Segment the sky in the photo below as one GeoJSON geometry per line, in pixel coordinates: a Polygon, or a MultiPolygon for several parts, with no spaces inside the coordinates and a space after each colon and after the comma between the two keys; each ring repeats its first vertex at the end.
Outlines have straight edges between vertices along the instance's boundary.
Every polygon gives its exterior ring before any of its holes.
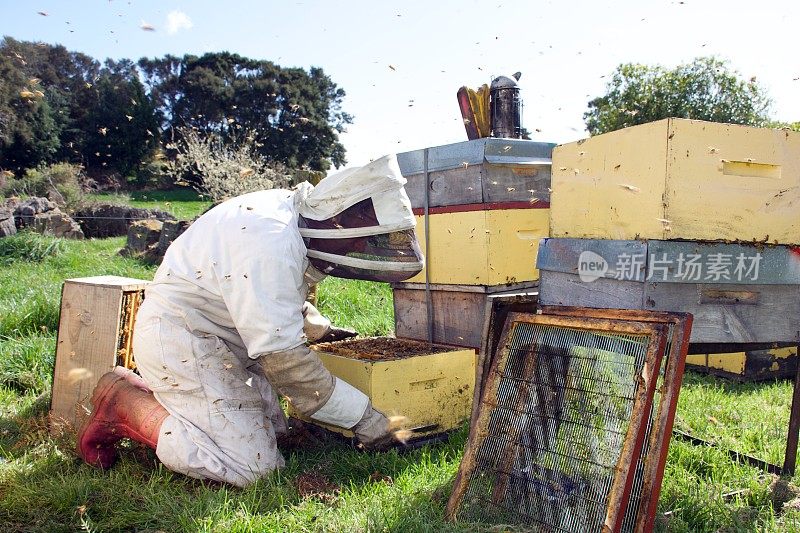
{"type": "Polygon", "coordinates": [[[359,165],[386,154],[467,140],[455,95],[461,85],[476,88],[497,76],[522,71],[523,124],[537,141],[564,143],[587,137],[583,117],[590,99],[605,94],[606,84],[618,64],[632,62],[671,68],[701,56],[717,56],[745,78],[755,77],[773,101],[772,118],[790,122],[800,120],[800,59],[796,38],[800,16],[800,1],[637,0],[603,1],[579,0],[533,1],[487,0],[407,0],[403,2],[304,0],[300,1],[46,0],[17,1],[0,0],[0,34],[22,40],[56,43],[102,60],[227,51],[274,62],[284,67],[321,67],[346,94],[343,109],[355,117],[341,138],[350,165],[359,165]]]}

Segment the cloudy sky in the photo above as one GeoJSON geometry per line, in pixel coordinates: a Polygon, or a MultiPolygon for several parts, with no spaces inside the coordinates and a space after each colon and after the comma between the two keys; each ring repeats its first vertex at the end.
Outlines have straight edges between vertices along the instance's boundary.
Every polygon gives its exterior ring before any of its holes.
{"type": "Polygon", "coordinates": [[[82,0],[78,1],[34,0],[27,2],[0,0],[0,33],[19,39],[59,43],[98,58],[134,58],[225,50],[272,61],[284,66],[319,66],[348,93],[343,106],[356,120],[342,137],[351,164],[361,164],[382,154],[466,140],[455,96],[462,84],[475,88],[501,74],[522,71],[523,122],[537,140],[560,143],[587,137],[582,116],[590,99],[603,94],[607,79],[620,62],[635,62],[672,67],[699,56],[716,55],[748,79],[755,76],[772,98],[774,119],[800,121],[800,64],[795,37],[800,16],[800,2],[717,0],[622,0],[610,3],[586,0],[524,1],[450,0],[389,2],[369,1],[263,1],[82,0]]]}

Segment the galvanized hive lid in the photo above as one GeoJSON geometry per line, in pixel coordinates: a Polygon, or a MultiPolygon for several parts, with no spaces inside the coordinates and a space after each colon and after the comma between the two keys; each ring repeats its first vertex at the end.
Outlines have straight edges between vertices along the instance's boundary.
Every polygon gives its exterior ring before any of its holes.
{"type": "Polygon", "coordinates": [[[511,165],[551,165],[552,151],[556,144],[517,139],[482,138],[474,140],[420,149],[396,154],[402,174],[407,177],[411,175],[425,172],[425,152],[428,151],[427,171],[433,172],[463,167],[467,165],[478,165],[487,162],[494,164],[511,165]]]}

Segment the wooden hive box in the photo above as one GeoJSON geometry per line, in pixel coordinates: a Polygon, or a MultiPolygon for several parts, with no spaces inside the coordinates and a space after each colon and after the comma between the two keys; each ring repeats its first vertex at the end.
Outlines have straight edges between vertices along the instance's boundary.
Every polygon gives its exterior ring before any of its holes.
{"type": "MultiPolygon", "coordinates": [[[[476,354],[474,350],[383,337],[351,340],[312,346],[326,367],[334,375],[346,381],[369,396],[374,407],[389,416],[398,415],[407,417],[412,439],[443,433],[457,428],[470,417],[475,375],[476,354]]],[[[351,432],[327,426],[336,431],[351,436],[351,432]]]]}
{"type": "Polygon", "coordinates": [[[779,244],[799,244],[800,238],[800,133],[788,131],[682,119],[667,119],[624,129],[556,147],[553,152],[552,193],[550,237],[611,239],[670,239],[764,241],[779,244]]]}
{"type": "Polygon", "coordinates": [[[431,211],[427,222],[430,245],[426,244],[426,222],[424,216],[417,216],[416,233],[421,249],[427,252],[424,270],[407,281],[411,283],[425,283],[426,276],[430,283],[460,285],[507,285],[538,280],[538,272],[534,267],[540,240],[548,235],[548,209],[537,204],[519,208],[487,208],[483,206],[473,209],[466,206],[435,208],[431,211]]]}
{"type": "Polygon", "coordinates": [[[535,283],[493,286],[471,285],[430,285],[430,308],[427,304],[428,295],[425,283],[393,283],[393,303],[395,322],[395,335],[399,338],[428,341],[428,313],[430,309],[432,322],[431,341],[436,343],[480,349],[482,342],[484,324],[491,310],[491,300],[497,298],[528,300],[534,299],[538,292],[535,283]]]}
{"type": "Polygon", "coordinates": [[[77,427],[88,410],[91,394],[100,377],[118,365],[134,369],[131,342],[136,311],[144,296],[144,288],[149,282],[143,280],[113,276],[98,276],[65,280],[62,292],[50,415],[53,428],[77,427]]]}
{"type": "Polygon", "coordinates": [[[684,241],[644,241],[549,238],[541,243],[538,261],[541,277],[539,285],[541,304],[626,309],[638,309],[687,312],[694,315],[691,343],[728,343],[747,344],[800,342],[800,248],[790,247],[684,241]]]}
{"type": "Polygon", "coordinates": [[[486,286],[520,283],[537,279],[534,263],[539,239],[548,235],[549,227],[548,211],[550,195],[550,155],[554,144],[510,139],[493,139],[489,138],[429,148],[398,154],[401,171],[408,181],[405,187],[417,218],[416,234],[426,257],[426,270],[407,281],[414,283],[425,283],[486,286]]]}

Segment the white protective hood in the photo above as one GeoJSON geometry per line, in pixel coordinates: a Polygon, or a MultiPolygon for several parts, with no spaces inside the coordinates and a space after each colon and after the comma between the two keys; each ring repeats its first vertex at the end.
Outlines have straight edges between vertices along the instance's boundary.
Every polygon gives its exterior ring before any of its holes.
{"type": "Polygon", "coordinates": [[[306,238],[349,238],[390,233],[415,228],[415,221],[410,202],[404,188],[406,180],[402,175],[395,155],[386,155],[362,167],[346,169],[325,178],[315,187],[307,183],[299,184],[295,199],[299,214],[308,219],[320,221],[332,218],[358,202],[371,198],[379,225],[374,227],[323,229],[300,228],[301,235],[306,238]]]}

